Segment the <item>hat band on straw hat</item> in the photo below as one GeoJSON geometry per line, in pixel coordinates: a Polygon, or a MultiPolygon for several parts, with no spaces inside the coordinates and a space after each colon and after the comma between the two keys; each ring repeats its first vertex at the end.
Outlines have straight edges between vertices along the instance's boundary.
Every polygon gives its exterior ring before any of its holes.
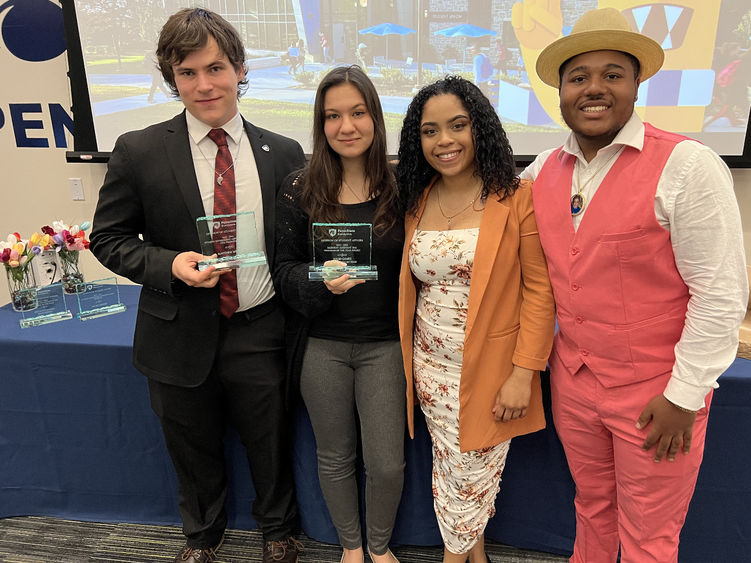
{"type": "Polygon", "coordinates": [[[632,31],[626,17],[615,8],[603,8],[585,12],[575,24],[570,34],[555,41],[546,47],[539,55],[536,65],[537,74],[543,82],[556,88],[560,87],[560,68],[563,63],[580,54],[594,51],[609,50],[625,52],[633,56],[640,62],[640,79],[645,80],[655,74],[661,67],[664,60],[664,53],[662,48],[657,42],[645,35],[632,31]]]}

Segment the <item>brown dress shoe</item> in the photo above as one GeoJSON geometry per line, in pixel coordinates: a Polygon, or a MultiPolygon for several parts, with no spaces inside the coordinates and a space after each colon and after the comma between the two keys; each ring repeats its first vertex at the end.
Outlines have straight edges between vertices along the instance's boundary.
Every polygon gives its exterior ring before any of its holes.
{"type": "Polygon", "coordinates": [[[303,544],[291,536],[287,540],[269,541],[265,542],[263,556],[263,563],[297,563],[298,559],[298,552],[304,549],[303,544]]]}
{"type": "Polygon", "coordinates": [[[212,563],[216,561],[217,553],[223,542],[223,537],[218,544],[211,548],[192,548],[186,545],[181,550],[176,556],[173,563],[212,563]]]}

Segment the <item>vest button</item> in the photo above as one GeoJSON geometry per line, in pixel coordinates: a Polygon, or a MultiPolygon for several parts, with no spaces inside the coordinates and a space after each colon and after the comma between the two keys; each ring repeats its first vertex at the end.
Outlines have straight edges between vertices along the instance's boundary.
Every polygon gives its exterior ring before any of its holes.
{"type": "Polygon", "coordinates": [[[573,247],[571,250],[571,254],[573,255],[577,255],[580,251],[581,250],[577,247],[573,247]]]}
{"type": "Polygon", "coordinates": [[[585,321],[584,320],[583,317],[579,316],[578,315],[575,319],[576,323],[581,324],[585,321]]]}
{"type": "Polygon", "coordinates": [[[576,283],[572,283],[571,285],[571,289],[575,291],[576,291],[581,287],[576,283]]]}
{"type": "Polygon", "coordinates": [[[589,354],[590,353],[586,350],[580,350],[580,354],[583,356],[588,356],[589,354]]]}

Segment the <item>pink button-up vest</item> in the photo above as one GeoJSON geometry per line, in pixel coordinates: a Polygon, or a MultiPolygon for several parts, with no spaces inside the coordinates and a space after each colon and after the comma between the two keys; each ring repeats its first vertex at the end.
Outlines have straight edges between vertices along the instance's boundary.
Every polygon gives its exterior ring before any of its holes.
{"type": "Polygon", "coordinates": [[[609,387],[645,380],[672,370],[675,346],[683,329],[689,296],[688,289],[677,270],[668,231],[657,222],[654,209],[655,192],[663,168],[674,147],[683,137],[658,130],[645,123],[645,138],[642,152],[627,146],[615,162],[587,207],[578,229],[574,230],[570,210],[571,187],[575,158],[564,153],[559,161],[559,148],[546,161],[533,186],[535,214],[554,292],[557,311],[558,327],[553,350],[572,374],[585,363],[604,386],[609,387]]]}

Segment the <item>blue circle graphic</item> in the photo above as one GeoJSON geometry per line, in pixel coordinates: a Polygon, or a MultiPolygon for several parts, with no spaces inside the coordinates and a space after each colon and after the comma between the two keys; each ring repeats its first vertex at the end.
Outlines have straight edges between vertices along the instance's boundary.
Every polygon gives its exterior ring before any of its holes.
{"type": "Polygon", "coordinates": [[[59,6],[47,0],[10,0],[0,6],[0,16],[5,9],[9,9],[2,22],[2,38],[9,51],[18,58],[26,61],[37,62],[54,59],[66,50],[62,10],[59,6]]]}

